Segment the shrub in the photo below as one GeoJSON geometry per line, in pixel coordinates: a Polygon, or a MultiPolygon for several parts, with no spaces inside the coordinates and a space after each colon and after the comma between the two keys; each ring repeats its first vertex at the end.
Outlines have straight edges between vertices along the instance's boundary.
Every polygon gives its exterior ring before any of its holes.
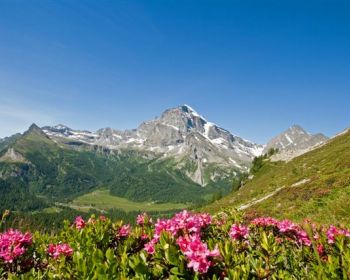
{"type": "Polygon", "coordinates": [[[151,217],[144,213],[137,217],[137,225],[132,227],[120,221],[114,222],[103,216],[97,218],[93,216],[87,221],[78,216],[72,223],[66,221],[63,230],[54,235],[35,233],[23,233],[17,230],[11,229],[0,234],[0,278],[19,279],[350,279],[350,232],[346,229],[332,225],[328,227],[316,225],[308,221],[298,225],[288,220],[279,220],[269,217],[261,217],[244,224],[239,212],[222,212],[214,216],[206,214],[183,211],[168,219],[159,219],[153,223],[151,217]]]}

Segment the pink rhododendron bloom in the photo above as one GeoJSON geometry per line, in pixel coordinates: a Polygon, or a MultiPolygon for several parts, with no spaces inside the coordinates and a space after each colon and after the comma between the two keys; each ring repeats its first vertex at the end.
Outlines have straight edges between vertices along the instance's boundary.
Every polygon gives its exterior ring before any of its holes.
{"type": "Polygon", "coordinates": [[[50,256],[56,259],[60,257],[61,256],[71,256],[73,253],[73,249],[67,244],[50,244],[47,251],[50,256]]]}
{"type": "Polygon", "coordinates": [[[141,240],[145,240],[149,238],[150,237],[146,234],[142,234],[141,236],[141,240]]]}
{"type": "Polygon", "coordinates": [[[136,222],[137,224],[142,226],[146,224],[152,223],[152,218],[149,217],[147,213],[144,212],[144,213],[138,215],[136,219],[136,222]]]}
{"type": "Polygon", "coordinates": [[[184,237],[180,236],[177,240],[177,243],[183,253],[189,260],[188,267],[193,269],[196,272],[202,273],[206,273],[211,265],[214,263],[208,258],[212,257],[216,257],[221,256],[217,247],[211,251],[207,248],[207,244],[203,243],[198,235],[193,235],[189,237],[184,237]]]}
{"type": "MultiPolygon", "coordinates": [[[[188,267],[199,273],[206,273],[209,268],[212,264],[212,262],[209,258],[218,256],[220,255],[218,247],[211,251],[207,248],[207,244],[203,243],[200,238],[201,230],[203,229],[212,223],[212,217],[208,214],[194,214],[185,210],[176,214],[170,219],[158,219],[155,228],[153,238],[150,242],[145,245],[145,250],[152,255],[155,251],[154,246],[158,242],[162,232],[166,232],[177,239],[177,244],[180,246],[181,250],[188,260],[188,267]]],[[[141,217],[139,222],[142,222],[141,217]]]]}
{"type": "Polygon", "coordinates": [[[144,248],[148,254],[154,254],[155,252],[155,245],[156,241],[155,240],[151,240],[151,241],[145,244],[144,247],[144,248]]]}
{"type": "Polygon", "coordinates": [[[249,228],[243,225],[241,225],[234,224],[231,228],[229,233],[231,238],[238,240],[243,239],[247,239],[249,235],[249,228]]]}
{"type": "Polygon", "coordinates": [[[127,225],[123,225],[119,230],[118,235],[120,237],[128,237],[130,233],[131,229],[131,226],[129,224],[125,224],[127,225]]]}
{"type": "Polygon", "coordinates": [[[80,230],[84,228],[86,225],[85,221],[84,220],[81,216],[77,216],[74,223],[75,227],[80,230]]]}
{"type": "Polygon", "coordinates": [[[318,254],[321,256],[325,254],[325,250],[323,245],[321,244],[320,243],[317,247],[318,254]]]}
{"type": "Polygon", "coordinates": [[[6,263],[11,263],[16,259],[21,256],[26,252],[26,246],[29,246],[32,242],[32,238],[31,234],[27,232],[27,233],[23,234],[17,230],[10,229],[4,233],[0,233],[0,258],[6,263]]]}
{"type": "Polygon", "coordinates": [[[254,219],[251,223],[258,226],[264,226],[262,227],[271,226],[277,226],[278,222],[276,219],[269,217],[262,217],[254,219]]]}
{"type": "Polygon", "coordinates": [[[281,234],[282,233],[288,234],[294,236],[297,240],[299,244],[304,244],[302,245],[310,246],[311,244],[311,242],[307,234],[304,230],[302,230],[300,226],[288,220],[285,220],[278,222],[277,226],[281,234]]]}
{"type": "Polygon", "coordinates": [[[155,233],[154,237],[158,239],[162,231],[165,231],[169,233],[173,236],[175,236],[181,232],[184,232],[189,234],[198,233],[202,230],[201,229],[211,224],[212,219],[209,214],[193,214],[188,212],[185,210],[176,214],[173,218],[166,220],[158,220],[155,226],[155,233]]]}
{"type": "Polygon", "coordinates": [[[311,246],[311,242],[307,234],[304,230],[302,230],[300,226],[288,220],[279,221],[273,218],[269,217],[263,217],[261,218],[253,219],[252,224],[259,226],[266,227],[271,226],[277,229],[282,234],[291,237],[291,236],[295,239],[296,239],[299,244],[304,244],[302,245],[311,246]]]}
{"type": "Polygon", "coordinates": [[[350,232],[348,230],[344,229],[339,229],[332,225],[331,225],[327,231],[326,234],[328,239],[328,243],[331,244],[335,243],[335,240],[337,236],[339,236],[350,237],[350,232]]]}

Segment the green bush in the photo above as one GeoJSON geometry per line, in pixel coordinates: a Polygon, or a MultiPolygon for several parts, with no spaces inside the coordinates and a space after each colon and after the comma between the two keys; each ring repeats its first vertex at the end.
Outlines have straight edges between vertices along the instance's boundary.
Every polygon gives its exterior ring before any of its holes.
{"type": "MultiPolygon", "coordinates": [[[[65,221],[63,230],[54,235],[36,232],[31,235],[26,234],[26,243],[21,233],[8,230],[0,234],[0,278],[17,279],[350,279],[350,233],[345,229],[330,227],[317,226],[307,221],[300,225],[287,220],[280,221],[270,218],[259,218],[244,224],[240,212],[223,212],[213,217],[206,214],[196,214],[183,211],[171,218],[158,220],[154,224],[147,214],[137,216],[137,225],[132,227],[120,221],[112,222],[109,218],[92,216],[87,222],[79,217],[72,223],[65,221]],[[25,249],[14,256],[15,246],[25,249]],[[6,251],[14,254],[6,255],[6,251]]],[[[7,212],[1,222],[6,218],[7,212]]]]}

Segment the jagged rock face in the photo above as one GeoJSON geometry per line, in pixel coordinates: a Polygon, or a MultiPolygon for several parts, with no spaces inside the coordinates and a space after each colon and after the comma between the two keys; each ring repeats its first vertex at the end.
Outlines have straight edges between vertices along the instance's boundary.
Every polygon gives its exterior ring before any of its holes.
{"type": "Polygon", "coordinates": [[[328,139],[325,135],[321,134],[311,134],[306,131],[298,125],[294,125],[287,130],[274,138],[268,142],[263,151],[264,154],[271,148],[278,149],[278,154],[274,155],[270,160],[276,161],[281,160],[286,161],[290,160],[307,152],[313,149],[326,142],[328,139]]]}
{"type": "Polygon", "coordinates": [[[159,118],[149,121],[144,122],[136,129],[132,130],[120,131],[109,128],[101,129],[95,132],[73,130],[65,126],[61,125],[53,127],[43,127],[43,131],[52,138],[66,138],[94,145],[106,146],[111,149],[138,149],[157,153],[162,157],[173,157],[179,161],[187,158],[191,160],[196,164],[197,168],[194,174],[189,175],[195,182],[205,185],[205,183],[202,175],[206,167],[210,164],[217,164],[242,171],[247,171],[253,158],[261,154],[263,146],[252,143],[232,134],[226,130],[208,121],[188,105],[185,105],[166,110],[159,118]]]}

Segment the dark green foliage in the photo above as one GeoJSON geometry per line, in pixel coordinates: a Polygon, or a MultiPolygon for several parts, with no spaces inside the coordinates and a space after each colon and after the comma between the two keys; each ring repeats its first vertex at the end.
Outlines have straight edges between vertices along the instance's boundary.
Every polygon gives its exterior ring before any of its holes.
{"type": "Polygon", "coordinates": [[[266,156],[258,156],[260,157],[255,157],[253,160],[251,169],[250,170],[251,173],[254,174],[260,170],[262,168],[265,157],[266,156]]]}
{"type": "Polygon", "coordinates": [[[277,148],[270,148],[267,153],[266,152],[267,157],[271,157],[273,155],[278,153],[279,151],[279,149],[277,148]]]}
{"type": "Polygon", "coordinates": [[[256,157],[253,159],[252,166],[250,170],[250,173],[253,174],[257,173],[262,167],[264,165],[264,161],[266,160],[273,155],[277,153],[278,153],[278,149],[272,148],[270,148],[267,153],[264,154],[260,156],[256,157]]]}

